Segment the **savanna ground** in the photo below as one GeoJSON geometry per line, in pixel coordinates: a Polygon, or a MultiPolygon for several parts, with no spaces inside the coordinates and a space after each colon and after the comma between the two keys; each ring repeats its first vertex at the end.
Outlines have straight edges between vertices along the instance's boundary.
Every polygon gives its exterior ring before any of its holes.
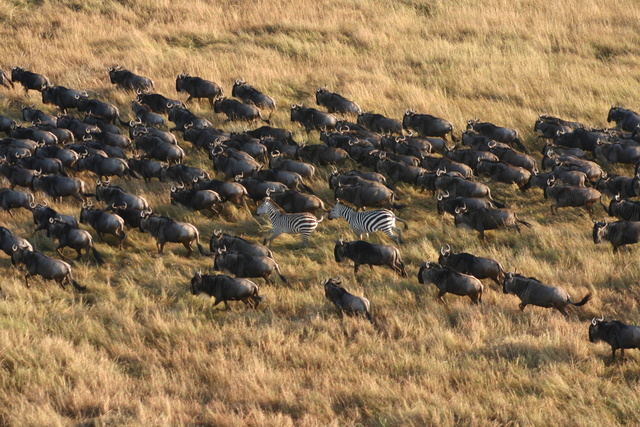
{"type": "MultiPolygon", "coordinates": [[[[148,425],[207,423],[218,425],[607,425],[640,423],[640,356],[631,350],[626,363],[611,363],[609,346],[587,342],[589,319],[601,315],[640,324],[638,247],[613,256],[610,245],[593,245],[591,218],[582,210],[568,209],[553,217],[540,189],[524,194],[508,186],[490,183],[495,194],[534,226],[521,232],[489,232],[487,244],[435,214],[435,199],[402,184],[397,193],[407,207],[398,214],[411,222],[402,251],[410,277],[402,280],[385,268],[363,269],[357,280],[350,265],[333,261],[333,245],[338,236],[354,239],[345,221],[323,221],[307,249],[295,250],[298,237],[278,237],[273,252],[293,286],[262,286],[265,303],[256,311],[246,311],[237,302],[229,312],[212,307],[210,299],[190,296],[188,282],[196,270],[213,274],[213,259],[196,254],[185,260],[183,247],[170,243],[159,256],[152,238],[130,229],[125,251],[98,242],[108,262],[100,268],[92,261],[74,262],[74,275],[89,290],[82,295],[36,279],[29,291],[5,255],[0,260],[3,279],[0,306],[0,423],[7,425],[119,424],[148,425]],[[419,285],[415,276],[422,262],[435,257],[444,242],[457,249],[500,260],[506,268],[566,288],[576,300],[592,290],[595,299],[566,318],[553,310],[529,307],[521,314],[518,299],[486,281],[483,307],[471,306],[467,298],[446,295],[446,306],[435,302],[435,287],[419,285]],[[350,292],[368,297],[383,334],[363,319],[339,318],[323,295],[320,280],[340,274],[350,292]]],[[[294,130],[298,142],[318,143],[318,132],[307,135],[288,120],[288,104],[302,102],[312,106],[315,88],[324,85],[358,102],[365,109],[400,118],[407,108],[451,119],[458,135],[468,119],[475,118],[518,129],[533,153],[542,146],[531,129],[538,114],[546,113],[604,128],[611,103],[639,110],[640,8],[635,1],[430,1],[395,0],[390,2],[301,0],[248,2],[59,1],[2,1],[0,16],[3,51],[0,67],[22,66],[48,76],[53,83],[89,91],[93,96],[118,104],[123,116],[131,117],[130,100],[135,96],[110,85],[106,68],[118,64],[154,79],[157,92],[176,99],[175,75],[185,72],[216,81],[230,94],[232,82],[241,77],[276,98],[279,106],[272,123],[294,130]]],[[[124,188],[144,194],[157,211],[197,225],[205,244],[216,228],[261,241],[267,223],[231,206],[214,219],[169,204],[169,183],[122,182],[124,188]]],[[[0,87],[0,114],[19,119],[21,105],[31,104],[55,114],[34,91],[25,96],[18,86],[11,91],[0,87]]],[[[13,219],[2,213],[2,224],[25,237],[33,230],[30,212],[22,211],[13,219]]],[[[189,106],[224,129],[243,129],[216,117],[206,102],[189,106]]],[[[333,198],[325,180],[329,169],[321,169],[311,187],[329,204],[333,198]]],[[[190,165],[212,167],[205,154],[184,143],[190,165]]],[[[31,240],[37,248],[52,256],[54,245],[41,233],[31,240]]],[[[63,212],[78,216],[80,205],[74,201],[54,206],[63,212]]],[[[605,166],[610,172],[631,173],[629,168],[605,166]]],[[[373,236],[372,241],[389,243],[386,236],[373,236]]]]}

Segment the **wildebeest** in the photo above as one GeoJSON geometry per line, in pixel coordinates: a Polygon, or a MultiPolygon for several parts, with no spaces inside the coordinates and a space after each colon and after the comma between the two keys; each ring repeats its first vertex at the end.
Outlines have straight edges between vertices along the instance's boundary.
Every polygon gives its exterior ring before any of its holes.
{"type": "Polygon", "coordinates": [[[8,229],[4,227],[0,227],[0,249],[6,254],[11,257],[13,253],[13,246],[20,249],[33,251],[32,245],[25,239],[13,233],[8,229]]]}
{"type": "Polygon", "coordinates": [[[4,86],[7,88],[13,88],[14,86],[13,82],[11,80],[4,70],[0,70],[0,85],[4,86]]]}
{"type": "Polygon", "coordinates": [[[61,198],[70,196],[82,202],[86,202],[87,197],[94,195],[88,191],[87,184],[79,178],[67,177],[56,175],[42,175],[33,177],[33,191],[40,191],[55,199],[63,200],[61,198]]]}
{"type": "Polygon", "coordinates": [[[475,171],[478,175],[478,176],[487,175],[493,180],[499,182],[509,184],[516,184],[521,191],[526,191],[532,173],[526,169],[501,162],[496,162],[480,161],[476,164],[475,171]]]}
{"type": "Polygon", "coordinates": [[[125,226],[130,228],[139,230],[141,218],[139,210],[134,209],[130,208],[125,203],[122,205],[118,205],[112,204],[104,208],[104,212],[112,212],[119,216],[123,219],[125,226]]]}
{"type": "Polygon", "coordinates": [[[119,110],[115,105],[95,99],[82,99],[78,104],[78,111],[85,112],[90,115],[104,120],[108,123],[117,123],[117,120],[120,119],[119,110]]]}
{"type": "Polygon", "coordinates": [[[280,182],[286,185],[290,189],[301,191],[305,191],[308,193],[313,194],[313,190],[303,182],[303,178],[299,173],[288,170],[272,169],[263,169],[265,170],[253,171],[252,177],[262,180],[280,182]]]}
{"type": "Polygon", "coordinates": [[[106,205],[110,206],[114,204],[118,206],[126,205],[128,208],[141,211],[149,208],[149,204],[143,197],[127,193],[120,187],[109,185],[109,181],[104,181],[98,180],[96,184],[96,199],[99,201],[103,201],[106,205]]]}
{"type": "Polygon", "coordinates": [[[208,210],[216,214],[217,210],[214,208],[222,203],[220,196],[214,191],[206,189],[205,190],[185,189],[184,185],[181,187],[172,186],[171,189],[170,199],[172,204],[179,204],[197,211],[208,210]]]}
{"type": "Polygon", "coordinates": [[[57,137],[51,132],[43,130],[33,127],[27,127],[25,128],[18,126],[16,128],[11,130],[9,133],[10,136],[18,140],[26,139],[34,141],[39,144],[50,145],[56,145],[58,141],[57,137]]]}
{"type": "Polygon", "coordinates": [[[574,148],[579,148],[585,151],[589,151],[593,152],[597,146],[599,141],[608,138],[608,134],[597,131],[592,131],[581,128],[577,128],[570,132],[559,131],[555,140],[555,144],[565,147],[574,148]]]}
{"type": "Polygon", "coordinates": [[[251,174],[255,171],[260,170],[263,166],[254,159],[254,158],[245,153],[229,148],[224,149],[223,147],[218,146],[209,151],[209,158],[213,161],[214,169],[222,173],[227,179],[232,178],[238,175],[251,174]]]}
{"type": "MultiPolygon", "coordinates": [[[[166,121],[163,116],[152,111],[146,106],[135,100],[131,101],[132,110],[136,118],[135,124],[147,126],[164,127],[166,126],[166,121]]],[[[132,124],[130,121],[130,125],[132,124]]]]}
{"type": "Polygon", "coordinates": [[[621,358],[624,358],[624,350],[629,349],[640,348],[640,327],[626,324],[620,321],[604,321],[604,317],[599,319],[593,318],[589,329],[589,341],[593,343],[600,341],[605,341],[611,346],[612,354],[612,359],[615,360],[617,350],[621,349],[621,358]]]}
{"type": "Polygon", "coordinates": [[[609,241],[612,245],[614,254],[617,252],[619,247],[630,244],[634,244],[640,242],[640,222],[636,221],[625,221],[607,222],[603,220],[602,222],[594,221],[593,234],[593,240],[595,244],[602,243],[603,240],[609,241]]]}
{"type": "Polygon", "coordinates": [[[370,311],[370,303],[368,299],[351,294],[342,287],[342,279],[338,277],[336,278],[328,278],[323,285],[325,290],[325,297],[334,304],[340,315],[346,314],[350,316],[359,315],[366,317],[373,325],[374,321],[370,311]]]}
{"type": "Polygon", "coordinates": [[[78,222],[71,216],[61,214],[46,205],[37,204],[30,207],[32,213],[34,224],[38,226],[33,232],[32,237],[37,232],[41,230],[47,230],[47,236],[50,237],[49,230],[48,230],[51,223],[51,219],[54,219],[58,222],[63,222],[70,225],[75,228],[78,228],[78,222]]]}
{"type": "Polygon", "coordinates": [[[234,278],[224,275],[219,275],[213,276],[196,273],[191,280],[191,293],[196,296],[200,293],[204,293],[215,299],[214,307],[223,301],[226,309],[230,309],[228,301],[241,301],[251,308],[257,308],[260,303],[263,299],[259,294],[258,286],[253,282],[244,278],[234,278]]]}
{"type": "Polygon", "coordinates": [[[16,122],[12,119],[8,117],[0,115],[0,132],[3,132],[8,133],[13,129],[16,127],[16,122]]]}
{"type": "Polygon", "coordinates": [[[579,128],[584,128],[584,125],[580,123],[567,121],[556,117],[545,115],[539,115],[534,126],[534,132],[540,133],[540,138],[556,139],[558,132],[570,132],[579,128]]]}
{"type": "Polygon", "coordinates": [[[137,174],[141,176],[146,182],[150,182],[152,178],[157,178],[161,181],[163,180],[162,175],[165,170],[167,165],[164,163],[152,160],[147,159],[133,158],[129,158],[127,162],[129,169],[133,174],[133,175],[137,174]]]}
{"type": "Polygon", "coordinates": [[[129,168],[129,164],[125,160],[118,158],[104,157],[100,155],[83,155],[78,159],[77,166],[78,171],[88,170],[97,175],[99,179],[107,178],[111,176],[117,176],[121,178],[133,176],[129,168]]]}
{"type": "Polygon", "coordinates": [[[117,66],[108,68],[108,71],[111,83],[116,85],[126,90],[147,92],[154,89],[154,83],[150,78],[135,74],[129,70],[123,69],[120,65],[115,65],[117,66]]]}
{"type": "Polygon", "coordinates": [[[357,274],[360,265],[369,265],[372,270],[375,265],[387,265],[395,272],[403,277],[408,277],[406,271],[404,262],[402,260],[399,250],[393,246],[373,244],[362,240],[358,241],[348,242],[339,239],[334,248],[334,255],[336,262],[341,262],[346,258],[351,259],[354,263],[354,274],[357,274]]]}
{"type": "Polygon", "coordinates": [[[118,238],[119,242],[118,248],[123,249],[123,242],[126,237],[124,230],[125,223],[123,218],[116,214],[107,212],[100,209],[94,208],[90,205],[83,205],[80,215],[80,223],[89,224],[97,233],[101,241],[104,241],[103,234],[111,234],[118,238]]]}
{"type": "Polygon", "coordinates": [[[347,99],[343,96],[337,93],[331,92],[325,88],[321,87],[316,89],[316,104],[322,106],[326,107],[329,113],[356,114],[360,115],[362,112],[361,108],[354,102],[347,99]]]}
{"type": "Polygon", "coordinates": [[[212,123],[205,118],[199,117],[189,110],[185,108],[173,107],[168,110],[168,119],[176,125],[169,130],[174,131],[184,131],[189,128],[204,129],[213,127],[212,123]]]}
{"type": "Polygon", "coordinates": [[[135,141],[135,146],[146,154],[142,157],[151,158],[169,163],[170,164],[179,164],[183,162],[185,155],[184,150],[177,145],[165,142],[159,138],[154,136],[139,136],[135,141]]]}
{"type": "Polygon", "coordinates": [[[537,169],[536,165],[536,161],[532,156],[521,153],[514,150],[510,147],[506,147],[498,145],[499,143],[492,141],[488,144],[489,151],[494,154],[503,162],[513,166],[521,167],[530,172],[532,172],[537,169]]]}
{"type": "Polygon", "coordinates": [[[311,145],[305,145],[298,150],[298,155],[302,160],[318,165],[341,164],[350,157],[347,151],[336,147],[328,147],[322,144],[313,144],[311,145]]]}
{"type": "Polygon", "coordinates": [[[77,228],[70,225],[64,221],[54,218],[50,218],[47,230],[47,234],[54,239],[58,241],[58,245],[56,249],[60,256],[64,257],[62,249],[68,246],[77,252],[77,259],[82,258],[82,249],[85,249],[87,258],[91,251],[98,264],[103,264],[104,260],[95,247],[93,239],[91,235],[88,231],[77,228]]]}
{"type": "Polygon", "coordinates": [[[286,190],[281,192],[272,192],[270,191],[267,193],[272,199],[276,203],[287,213],[300,213],[304,212],[313,213],[319,210],[326,212],[328,212],[322,200],[317,196],[300,192],[295,190],[286,190]]]}
{"type": "Polygon", "coordinates": [[[270,116],[276,108],[276,101],[271,97],[259,91],[252,86],[241,80],[235,80],[232,90],[232,96],[236,97],[242,100],[244,103],[253,105],[260,109],[266,109],[270,111],[270,116]]]}
{"type": "Polygon", "coordinates": [[[427,155],[422,157],[420,165],[427,170],[432,171],[436,171],[441,170],[447,172],[458,172],[463,178],[469,178],[474,175],[473,170],[470,166],[450,159],[447,157],[443,157],[427,155]]]}
{"type": "Polygon", "coordinates": [[[162,181],[166,180],[176,182],[192,183],[196,178],[199,180],[208,180],[210,177],[209,173],[203,169],[198,167],[189,166],[182,164],[177,165],[172,165],[163,167],[160,174],[160,180],[162,181]]]}
{"type": "Polygon", "coordinates": [[[6,188],[2,188],[0,191],[0,208],[8,212],[13,218],[13,215],[10,210],[17,208],[23,208],[29,210],[32,205],[35,205],[34,197],[33,194],[6,188]]]}
{"type": "Polygon", "coordinates": [[[576,306],[581,306],[587,303],[592,297],[592,293],[587,293],[583,299],[577,303],[573,302],[569,294],[562,288],[543,284],[538,280],[534,278],[527,278],[519,274],[509,272],[506,275],[503,284],[503,292],[506,294],[512,294],[516,295],[520,298],[521,302],[519,306],[522,312],[528,304],[548,308],[555,308],[567,317],[566,306],[569,304],[576,306]]]}
{"type": "Polygon", "coordinates": [[[245,196],[248,195],[247,190],[240,182],[228,182],[217,180],[202,180],[198,178],[194,178],[193,183],[193,188],[197,190],[202,190],[207,189],[215,191],[220,197],[223,202],[229,201],[238,207],[245,202],[245,196]]]}
{"type": "Polygon", "coordinates": [[[618,143],[604,143],[600,142],[594,151],[594,155],[601,160],[612,163],[635,164],[640,160],[640,146],[618,143]]]}
{"type": "Polygon", "coordinates": [[[45,88],[41,91],[42,97],[42,102],[45,104],[52,104],[57,106],[63,114],[67,114],[67,109],[73,108],[77,108],[81,101],[88,98],[88,94],[85,92],[67,88],[63,86],[54,86],[45,88]]]}
{"type": "Polygon", "coordinates": [[[465,207],[461,208],[457,208],[454,212],[454,221],[456,227],[465,227],[479,232],[479,238],[484,241],[485,239],[485,231],[503,228],[513,228],[520,233],[520,228],[517,224],[522,224],[528,227],[532,227],[530,223],[519,219],[516,213],[508,209],[503,209],[481,208],[476,210],[470,211],[465,207]]]}
{"type": "Polygon", "coordinates": [[[23,87],[26,93],[30,90],[42,91],[45,88],[51,86],[48,78],[40,74],[37,74],[20,67],[12,67],[11,80],[13,82],[19,82],[23,87]]]}
{"type": "Polygon", "coordinates": [[[230,99],[223,97],[217,97],[214,102],[214,113],[224,113],[227,117],[227,121],[241,121],[254,122],[257,120],[261,120],[268,124],[270,123],[268,119],[263,118],[260,110],[256,106],[241,102],[235,99],[230,99]]]}
{"type": "Polygon", "coordinates": [[[452,197],[446,192],[437,194],[437,211],[439,215],[444,215],[445,212],[453,216],[455,215],[455,209],[466,207],[466,209],[470,211],[482,208],[494,208],[496,207],[491,201],[480,198],[472,198],[456,196],[457,197],[452,197]]]}
{"type": "Polygon", "coordinates": [[[556,184],[567,185],[575,187],[586,187],[588,179],[585,173],[580,171],[568,171],[559,169],[549,172],[541,173],[536,170],[532,172],[530,181],[522,188],[528,189],[534,187],[543,188],[547,185],[547,181],[554,181],[556,184]]]}
{"type": "Polygon", "coordinates": [[[313,178],[316,168],[312,165],[308,163],[285,158],[284,158],[278,153],[273,153],[270,158],[269,164],[270,168],[288,171],[297,173],[304,178],[313,178]]]}
{"type": "Polygon", "coordinates": [[[162,114],[166,114],[172,108],[178,107],[183,108],[187,108],[181,101],[168,98],[161,94],[155,93],[145,93],[138,90],[137,93],[137,101],[145,105],[150,108],[153,112],[162,114]]]}
{"type": "Polygon", "coordinates": [[[336,117],[313,108],[303,107],[305,106],[293,104],[291,107],[291,117],[290,115],[291,122],[298,122],[304,126],[306,131],[317,130],[323,131],[334,130],[336,127],[337,121],[336,117]]]}
{"type": "Polygon", "coordinates": [[[368,112],[358,114],[357,123],[366,127],[371,131],[386,135],[397,134],[401,135],[403,130],[401,122],[396,119],[388,118],[381,114],[376,114],[368,112]]]}
{"type": "Polygon", "coordinates": [[[217,83],[184,73],[177,75],[176,82],[176,92],[187,92],[189,96],[186,101],[187,103],[193,99],[207,98],[212,106],[216,97],[223,95],[223,90],[217,83]]]}
{"type": "Polygon", "coordinates": [[[247,194],[253,201],[257,202],[267,197],[267,192],[283,192],[289,189],[285,184],[279,182],[267,181],[255,178],[250,178],[242,179],[241,174],[235,178],[246,190],[247,194]]]}
{"type": "Polygon", "coordinates": [[[0,174],[7,178],[12,189],[16,186],[19,186],[33,189],[33,181],[38,172],[18,165],[9,165],[5,160],[0,160],[0,174]]]}
{"type": "Polygon", "coordinates": [[[275,270],[284,284],[290,285],[289,281],[281,272],[278,263],[270,257],[249,255],[242,253],[226,253],[224,248],[218,250],[215,256],[214,265],[214,269],[225,273],[232,274],[241,278],[263,278],[267,284],[271,283],[270,277],[275,270]]]}
{"type": "Polygon", "coordinates": [[[168,217],[153,215],[151,210],[146,210],[141,212],[140,231],[148,233],[156,239],[156,244],[158,249],[158,253],[162,253],[164,246],[167,242],[182,243],[187,250],[186,257],[190,257],[193,251],[191,245],[194,240],[201,255],[205,255],[205,251],[200,242],[198,229],[190,223],[176,221],[168,217]]]}
{"type": "Polygon", "coordinates": [[[441,247],[440,254],[438,261],[442,266],[451,268],[461,273],[471,275],[479,279],[489,278],[499,285],[501,285],[505,276],[505,272],[501,264],[497,261],[492,259],[480,257],[465,252],[453,253],[450,246],[447,243],[447,248],[441,247]]]}
{"type": "Polygon", "coordinates": [[[640,201],[623,200],[618,195],[611,200],[611,201],[607,210],[608,216],[616,217],[621,220],[632,221],[640,221],[640,201]]]}
{"type": "Polygon", "coordinates": [[[420,136],[427,137],[440,137],[446,140],[446,135],[451,133],[452,140],[456,140],[453,136],[453,127],[452,123],[445,119],[440,118],[427,114],[417,114],[413,111],[407,110],[403,117],[402,125],[405,130],[415,130],[420,136]]]}
{"type": "Polygon", "coordinates": [[[35,104],[30,106],[23,106],[21,110],[22,112],[22,116],[24,121],[33,123],[34,124],[47,124],[53,126],[57,126],[57,117],[52,116],[47,114],[42,111],[35,108],[35,104]]]}
{"type": "Polygon", "coordinates": [[[625,131],[630,132],[634,131],[639,124],[640,126],[640,115],[634,111],[626,109],[616,106],[612,106],[608,113],[607,122],[615,121],[617,127],[625,131]]]}
{"type": "Polygon", "coordinates": [[[231,235],[224,233],[220,230],[215,230],[210,240],[210,249],[213,254],[220,249],[224,249],[226,253],[241,253],[252,256],[262,256],[272,258],[274,258],[272,251],[264,245],[257,243],[252,243],[240,237],[231,235]]]}
{"type": "Polygon", "coordinates": [[[551,214],[557,214],[559,207],[579,207],[584,206],[589,214],[593,214],[593,206],[596,202],[601,201],[602,195],[599,191],[589,187],[575,187],[563,185],[555,185],[554,181],[548,180],[544,190],[544,197],[553,199],[555,202],[551,207],[551,214]]]}
{"type": "Polygon", "coordinates": [[[637,196],[637,190],[640,186],[640,177],[636,176],[631,177],[629,176],[608,174],[607,176],[599,179],[595,184],[595,188],[602,193],[610,197],[628,198],[637,196]]]}
{"type": "Polygon", "coordinates": [[[439,301],[444,303],[443,297],[446,293],[450,293],[461,296],[468,296],[474,304],[482,303],[483,286],[479,279],[473,276],[458,272],[448,267],[443,267],[436,263],[426,261],[421,267],[418,274],[418,280],[420,284],[426,284],[433,283],[439,290],[437,297],[439,301]]]}
{"type": "Polygon", "coordinates": [[[493,140],[509,144],[510,143],[516,144],[519,149],[523,151],[527,151],[526,147],[522,143],[516,130],[504,127],[500,127],[488,122],[481,122],[477,119],[467,121],[467,129],[471,129],[479,133],[488,137],[493,140]]]}
{"type": "Polygon", "coordinates": [[[27,271],[25,278],[25,284],[28,289],[29,286],[28,281],[28,277],[32,276],[39,275],[48,280],[54,279],[64,290],[66,283],[71,283],[75,289],[82,291],[86,289],[73,279],[70,265],[64,261],[52,259],[38,251],[34,251],[18,248],[15,244],[13,248],[12,261],[13,264],[25,264],[27,271]]]}
{"type": "Polygon", "coordinates": [[[493,202],[500,207],[502,205],[494,201],[491,195],[491,190],[486,184],[469,180],[462,177],[448,174],[443,171],[437,171],[437,177],[435,181],[435,189],[448,194],[453,197],[457,196],[475,198],[485,198],[493,202]]]}

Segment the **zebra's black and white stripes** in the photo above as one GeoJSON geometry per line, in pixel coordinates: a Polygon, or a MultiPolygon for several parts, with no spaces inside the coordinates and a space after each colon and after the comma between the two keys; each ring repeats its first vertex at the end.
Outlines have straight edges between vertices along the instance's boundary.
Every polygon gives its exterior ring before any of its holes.
{"type": "Polygon", "coordinates": [[[265,245],[268,239],[270,247],[274,238],[283,233],[292,234],[302,234],[302,239],[301,246],[305,248],[308,244],[308,240],[311,233],[317,228],[318,224],[322,221],[323,217],[318,220],[313,214],[307,213],[294,213],[292,214],[286,213],[274,202],[267,196],[255,212],[259,215],[268,214],[272,225],[272,229],[265,236],[263,243],[265,245]]]}
{"type": "Polygon", "coordinates": [[[390,236],[395,243],[399,244],[403,242],[401,230],[395,226],[396,219],[404,224],[406,229],[408,226],[406,221],[396,217],[394,213],[387,209],[382,209],[370,211],[358,212],[338,201],[329,214],[329,219],[333,219],[341,217],[345,219],[359,238],[362,239],[362,235],[377,231],[381,231],[390,236]],[[397,236],[393,233],[396,232],[397,236]]]}

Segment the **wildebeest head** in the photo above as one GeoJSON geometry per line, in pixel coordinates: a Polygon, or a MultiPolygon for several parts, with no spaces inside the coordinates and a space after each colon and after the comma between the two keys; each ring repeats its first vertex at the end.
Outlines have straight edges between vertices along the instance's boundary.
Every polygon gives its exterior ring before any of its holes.
{"type": "Polygon", "coordinates": [[[335,260],[337,262],[342,262],[344,259],[346,255],[346,245],[342,238],[338,239],[336,243],[334,250],[334,254],[335,260]]]}
{"type": "Polygon", "coordinates": [[[600,222],[594,220],[593,235],[593,240],[595,244],[598,244],[602,242],[602,239],[605,234],[607,230],[608,223],[604,220],[600,222]]]}
{"type": "Polygon", "coordinates": [[[190,288],[192,295],[196,295],[200,293],[202,288],[203,278],[201,272],[197,272],[191,280],[190,288]]]}
{"type": "Polygon", "coordinates": [[[593,343],[594,343],[602,339],[601,337],[600,330],[600,326],[604,321],[604,317],[603,317],[599,319],[594,318],[592,319],[591,324],[589,328],[589,341],[593,343]]]}
{"type": "Polygon", "coordinates": [[[452,254],[452,250],[449,244],[447,244],[447,246],[446,250],[444,246],[441,247],[440,252],[440,256],[438,262],[441,264],[445,264],[446,259],[452,254]]]}

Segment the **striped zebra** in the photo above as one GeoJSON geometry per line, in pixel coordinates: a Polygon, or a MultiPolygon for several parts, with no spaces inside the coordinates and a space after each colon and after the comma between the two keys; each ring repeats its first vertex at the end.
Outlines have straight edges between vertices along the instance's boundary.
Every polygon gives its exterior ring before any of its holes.
{"type": "Polygon", "coordinates": [[[338,201],[329,214],[329,220],[342,217],[348,222],[355,233],[362,239],[362,235],[377,231],[381,231],[390,236],[396,244],[403,243],[402,234],[401,230],[395,226],[396,219],[401,222],[408,228],[407,222],[395,216],[393,212],[387,209],[382,209],[370,211],[357,212],[353,209],[345,205],[338,201]],[[395,236],[394,231],[399,235],[395,236]]]}
{"type": "Polygon", "coordinates": [[[265,245],[268,239],[270,247],[275,237],[283,233],[292,234],[302,234],[302,238],[301,247],[307,247],[309,236],[317,227],[319,223],[323,220],[322,216],[319,221],[313,214],[307,213],[287,213],[267,196],[258,207],[256,213],[259,215],[268,214],[273,228],[266,234],[263,243],[265,245]]]}

